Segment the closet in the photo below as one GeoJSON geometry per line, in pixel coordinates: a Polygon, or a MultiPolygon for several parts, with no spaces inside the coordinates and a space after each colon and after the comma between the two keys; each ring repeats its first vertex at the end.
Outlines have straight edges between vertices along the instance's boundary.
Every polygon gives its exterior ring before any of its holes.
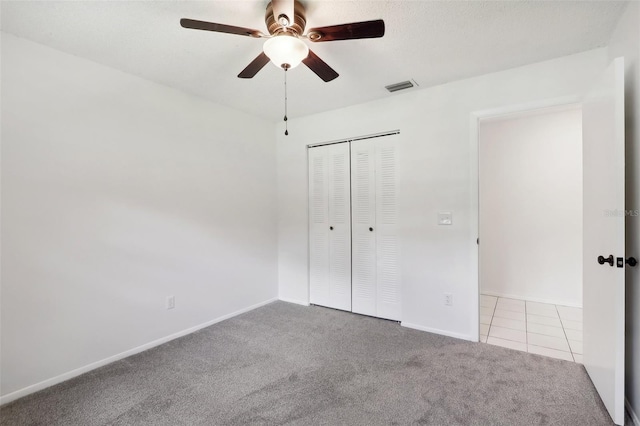
{"type": "Polygon", "coordinates": [[[397,206],[397,134],[393,134],[309,148],[309,207],[310,303],[387,319],[401,320],[399,249],[397,230],[398,215],[397,206]]]}

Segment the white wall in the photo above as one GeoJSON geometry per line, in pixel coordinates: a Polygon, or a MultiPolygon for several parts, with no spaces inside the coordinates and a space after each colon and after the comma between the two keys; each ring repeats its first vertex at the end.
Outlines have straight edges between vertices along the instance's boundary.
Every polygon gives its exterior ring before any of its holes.
{"type": "Polygon", "coordinates": [[[2,33],[2,250],[1,361],[3,402],[96,365],[117,355],[277,297],[276,224],[276,155],[273,124],[154,83],[2,33]],[[165,298],[175,294],[176,309],[165,310],[165,298]]]}
{"type": "Polygon", "coordinates": [[[481,241],[479,269],[481,291],[488,294],[570,306],[582,306],[582,123],[580,106],[548,108],[527,113],[484,119],[479,124],[479,233],[481,241]]]}
{"type": "MultiPolygon", "coordinates": [[[[640,2],[631,2],[619,22],[610,42],[609,55],[611,59],[620,56],[625,56],[625,97],[626,131],[626,209],[632,211],[640,209],[640,2]]],[[[626,268],[626,378],[626,397],[636,416],[636,422],[640,426],[640,355],[640,269],[636,268],[626,268]]],[[[626,257],[633,256],[640,259],[640,216],[627,216],[626,223],[626,257]]]]}
{"type": "Polygon", "coordinates": [[[308,303],[307,210],[307,173],[306,148],[308,144],[397,129],[401,131],[399,142],[399,193],[403,312],[402,324],[469,339],[478,334],[472,324],[477,324],[477,276],[472,276],[472,255],[475,251],[476,236],[471,233],[471,202],[472,196],[470,126],[472,112],[502,106],[583,93],[602,71],[607,63],[606,48],[439,86],[391,95],[386,99],[289,121],[289,136],[283,136],[283,128],[278,129],[278,234],[279,290],[281,299],[308,303]],[[444,210],[453,212],[453,226],[437,226],[437,212],[444,210]],[[448,307],[443,305],[443,292],[453,293],[455,305],[448,307]]]}

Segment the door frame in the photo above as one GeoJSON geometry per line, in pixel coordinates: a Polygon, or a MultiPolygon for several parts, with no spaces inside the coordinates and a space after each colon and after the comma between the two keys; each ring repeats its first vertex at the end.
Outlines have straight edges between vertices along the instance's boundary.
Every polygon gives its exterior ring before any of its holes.
{"type": "Polygon", "coordinates": [[[480,323],[480,292],[479,259],[479,246],[476,242],[479,237],[479,122],[483,119],[512,114],[523,113],[534,110],[582,104],[583,96],[579,94],[562,97],[552,98],[517,104],[507,105],[499,107],[471,112],[469,125],[470,133],[469,159],[470,195],[469,231],[470,243],[469,258],[471,281],[471,287],[476,289],[471,296],[471,313],[470,324],[472,332],[470,336],[472,341],[479,342],[480,333],[479,329],[480,323]]]}

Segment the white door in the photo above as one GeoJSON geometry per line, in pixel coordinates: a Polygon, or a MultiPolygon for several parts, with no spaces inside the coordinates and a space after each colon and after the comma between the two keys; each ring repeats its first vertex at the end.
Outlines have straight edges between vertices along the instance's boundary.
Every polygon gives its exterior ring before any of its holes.
{"type": "Polygon", "coordinates": [[[351,311],[351,205],[350,182],[350,156],[348,143],[329,145],[329,239],[330,243],[329,252],[331,305],[326,305],[334,308],[351,311]]]}
{"type": "Polygon", "coordinates": [[[376,316],[376,236],[374,232],[376,224],[375,173],[375,145],[369,140],[351,142],[352,194],[352,230],[353,234],[352,297],[352,308],[353,312],[372,316],[376,316]]]}
{"type": "Polygon", "coordinates": [[[353,236],[352,300],[353,312],[394,320],[401,320],[400,281],[397,206],[397,134],[378,138],[355,141],[351,143],[352,180],[353,236]]]}
{"type": "Polygon", "coordinates": [[[309,159],[309,181],[310,253],[310,303],[345,310],[351,310],[351,239],[349,143],[330,145],[310,148],[308,153],[309,159]]]}
{"type": "Polygon", "coordinates": [[[584,270],[583,303],[583,355],[584,365],[593,383],[615,423],[622,426],[624,419],[624,361],[625,287],[624,259],[625,253],[625,210],[624,169],[625,158],[624,129],[624,64],[622,58],[618,58],[609,67],[585,98],[583,105],[583,139],[584,217],[583,266],[584,270]],[[611,254],[611,263],[600,264],[597,257],[609,258],[611,254]],[[618,258],[622,259],[622,266],[617,265],[618,258]]]}

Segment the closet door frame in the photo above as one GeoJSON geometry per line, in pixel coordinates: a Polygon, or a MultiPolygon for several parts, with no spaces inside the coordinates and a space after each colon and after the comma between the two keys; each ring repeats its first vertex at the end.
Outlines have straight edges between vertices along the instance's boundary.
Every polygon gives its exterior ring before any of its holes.
{"type": "MultiPolygon", "coordinates": [[[[373,236],[374,245],[373,266],[372,273],[375,278],[375,309],[363,314],[399,321],[401,320],[402,306],[401,300],[399,252],[399,237],[397,233],[397,176],[394,176],[395,182],[394,195],[396,199],[395,212],[396,224],[391,224],[378,221],[376,216],[381,216],[379,207],[375,205],[375,200],[371,211],[375,225],[364,228],[373,236]],[[397,286],[394,294],[397,298],[397,302],[389,307],[380,307],[380,300],[389,294],[389,289],[385,289],[380,284],[381,277],[389,274],[389,269],[381,268],[385,256],[384,249],[390,247],[389,242],[391,242],[396,255],[394,276],[397,286]],[[386,245],[379,246],[376,241],[378,232],[381,239],[386,239],[386,245]],[[395,225],[392,233],[384,232],[388,225],[395,225]],[[373,231],[368,230],[373,227],[373,231]]],[[[312,203],[311,182],[313,177],[311,168],[312,166],[313,148],[324,147],[346,143],[349,148],[348,162],[350,171],[349,192],[350,207],[349,212],[349,264],[351,272],[349,285],[351,289],[349,308],[337,308],[359,313],[353,307],[354,280],[353,276],[354,250],[356,251],[353,197],[353,177],[356,172],[353,168],[353,142],[388,136],[398,135],[400,131],[395,131],[382,133],[323,143],[307,145],[308,158],[309,196],[308,209],[309,243],[308,247],[309,263],[309,303],[332,307],[327,301],[330,297],[325,297],[320,304],[314,296],[312,288],[312,280],[314,261],[312,257],[314,251],[312,234],[314,230],[314,207],[312,203]]],[[[373,175],[373,194],[381,192],[381,182],[373,175]]],[[[372,169],[381,168],[380,159],[378,155],[374,155],[372,169]]],[[[397,138],[393,138],[392,144],[397,145],[397,138]]],[[[325,279],[330,282],[330,271],[325,279]]],[[[397,152],[393,160],[397,165],[397,152]]],[[[328,254],[325,260],[330,263],[328,254]]],[[[330,186],[327,177],[326,186],[330,186]]],[[[330,213],[326,213],[328,221],[330,213]]],[[[394,172],[397,173],[397,166],[394,172]]]]}

